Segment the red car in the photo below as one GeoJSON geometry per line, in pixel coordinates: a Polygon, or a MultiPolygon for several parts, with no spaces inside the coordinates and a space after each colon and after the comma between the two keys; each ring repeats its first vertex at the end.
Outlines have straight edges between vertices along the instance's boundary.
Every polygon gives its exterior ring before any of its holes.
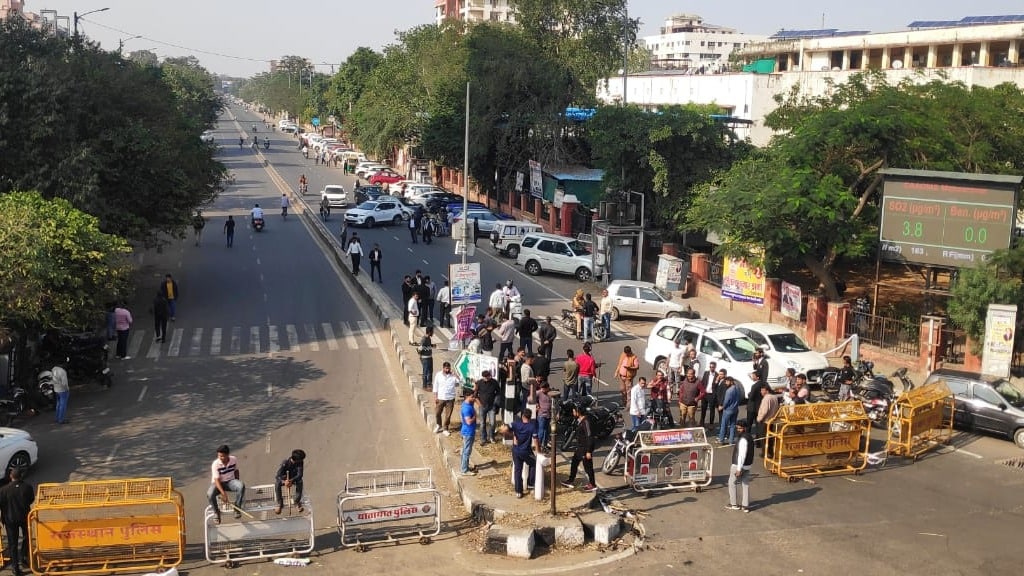
{"type": "Polygon", "coordinates": [[[369,182],[372,185],[387,184],[391,184],[399,182],[405,179],[404,176],[389,168],[387,168],[377,172],[370,177],[369,182]]]}

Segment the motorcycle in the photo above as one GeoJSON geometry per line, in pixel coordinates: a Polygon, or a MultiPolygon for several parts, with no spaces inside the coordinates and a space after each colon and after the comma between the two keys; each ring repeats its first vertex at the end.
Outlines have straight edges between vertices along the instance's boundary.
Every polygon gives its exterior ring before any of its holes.
{"type": "Polygon", "coordinates": [[[42,370],[42,366],[51,366],[63,360],[70,381],[95,381],[106,388],[110,388],[112,384],[112,375],[109,366],[109,345],[104,337],[91,332],[73,333],[57,330],[51,330],[44,335],[40,348],[40,357],[37,363],[37,370],[42,370]]]}
{"type": "Polygon", "coordinates": [[[37,375],[37,394],[40,401],[40,407],[47,409],[53,409],[56,407],[57,397],[52,383],[53,375],[50,370],[44,370],[37,375]]]}
{"type": "MultiPolygon", "coordinates": [[[[576,337],[576,325],[577,319],[574,311],[567,309],[562,309],[561,314],[561,322],[563,330],[573,337],[576,337]]],[[[592,331],[593,341],[600,342],[607,339],[608,334],[600,318],[595,318],[592,331]]]]}
{"type": "MultiPolygon", "coordinates": [[[[823,392],[828,396],[831,401],[837,401],[842,384],[839,377],[840,372],[839,369],[830,369],[822,373],[820,380],[820,385],[823,392]]],[[[854,388],[866,381],[873,379],[875,376],[873,372],[874,365],[871,361],[860,360],[855,368],[855,376],[851,387],[854,388]]]]}
{"type": "Polygon", "coordinates": [[[586,415],[590,424],[592,434],[595,440],[602,440],[609,437],[617,426],[622,425],[621,407],[613,402],[604,407],[592,396],[584,396],[560,403],[557,421],[559,434],[561,438],[560,447],[562,451],[570,451],[576,447],[576,430],[577,422],[573,415],[573,408],[579,406],[586,415]]]}
{"type": "MultiPolygon", "coordinates": [[[[890,379],[883,376],[876,376],[854,388],[853,395],[862,402],[867,415],[872,422],[883,426],[889,417],[896,397],[894,384],[890,379]]],[[[900,368],[892,374],[893,378],[898,378],[901,382],[904,394],[914,388],[914,383],[907,377],[907,368],[900,368]]]]}
{"type": "Polygon", "coordinates": [[[647,420],[637,429],[624,430],[615,434],[613,446],[605,457],[601,468],[602,472],[609,475],[613,473],[625,456],[626,448],[635,441],[636,436],[639,431],[651,430],[653,428],[651,420],[647,420]]]}
{"type": "Polygon", "coordinates": [[[265,224],[263,218],[252,218],[252,225],[253,229],[257,232],[261,232],[263,229],[265,224]]]}
{"type": "Polygon", "coordinates": [[[523,316],[523,310],[522,297],[519,295],[515,295],[510,299],[509,306],[509,315],[514,321],[518,322],[523,316]]]}
{"type": "Polygon", "coordinates": [[[10,426],[15,418],[17,418],[30,409],[27,404],[27,395],[24,389],[17,386],[11,387],[11,397],[0,399],[0,420],[3,426],[10,426]]]}

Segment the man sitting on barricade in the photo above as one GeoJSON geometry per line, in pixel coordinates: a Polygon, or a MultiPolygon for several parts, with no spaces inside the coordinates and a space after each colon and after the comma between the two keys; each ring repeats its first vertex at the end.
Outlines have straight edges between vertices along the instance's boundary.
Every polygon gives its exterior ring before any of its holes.
{"type": "Polygon", "coordinates": [[[289,497],[293,498],[289,504],[289,512],[293,501],[299,513],[305,512],[302,504],[304,461],[306,454],[302,449],[294,449],[289,458],[282,462],[277,472],[275,480],[275,491],[276,503],[275,514],[280,514],[283,507],[282,487],[289,488],[289,497]]]}
{"type": "Polygon", "coordinates": [[[245,491],[245,485],[240,479],[236,456],[230,455],[230,449],[228,445],[221,445],[217,450],[217,457],[211,465],[212,476],[211,483],[207,494],[209,502],[216,516],[215,524],[221,524],[221,511],[217,496],[220,495],[224,503],[229,503],[227,492],[234,492],[236,496],[233,506],[234,510],[234,517],[237,519],[241,517],[245,491]]]}

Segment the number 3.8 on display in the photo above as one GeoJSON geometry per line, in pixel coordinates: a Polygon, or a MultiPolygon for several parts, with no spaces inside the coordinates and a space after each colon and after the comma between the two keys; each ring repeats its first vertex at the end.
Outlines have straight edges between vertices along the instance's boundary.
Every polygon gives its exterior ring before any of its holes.
{"type": "Polygon", "coordinates": [[[903,236],[908,237],[921,238],[923,234],[923,224],[920,222],[903,221],[903,236]]]}

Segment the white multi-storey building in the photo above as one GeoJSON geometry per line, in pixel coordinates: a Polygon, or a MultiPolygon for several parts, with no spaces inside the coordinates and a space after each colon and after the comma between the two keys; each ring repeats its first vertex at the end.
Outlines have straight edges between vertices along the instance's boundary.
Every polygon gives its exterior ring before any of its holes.
{"type": "Polygon", "coordinates": [[[669,17],[661,28],[659,34],[642,38],[643,43],[652,54],[651,63],[654,68],[681,69],[714,72],[724,69],[730,55],[733,51],[745,48],[749,43],[762,42],[767,38],[762,35],[751,35],[738,32],[733,29],[705,23],[700,15],[688,14],[680,14],[669,17]]]}
{"type": "MultiPolygon", "coordinates": [[[[971,17],[955,22],[914,22],[903,31],[882,33],[846,33],[835,30],[784,31],[761,43],[753,43],[740,50],[739,55],[749,60],[748,71],[698,75],[668,70],[657,70],[627,76],[626,102],[654,110],[665,106],[692,103],[718,105],[723,113],[745,121],[736,130],[741,137],[749,137],[755,145],[766,145],[773,133],[764,124],[764,118],[778,106],[774,96],[788,93],[795,87],[804,95],[823,95],[858,72],[874,69],[883,71],[893,83],[906,79],[916,82],[939,80],[989,87],[1008,82],[1024,87],[1024,67],[1020,67],[1020,51],[1024,43],[1024,16],[971,17]]],[[[604,102],[621,102],[623,97],[623,78],[615,75],[597,86],[597,97],[604,102]]]]}
{"type": "Polygon", "coordinates": [[[435,21],[439,26],[444,20],[451,19],[472,22],[486,21],[499,22],[514,22],[514,12],[508,0],[434,0],[435,12],[435,21]]]}

